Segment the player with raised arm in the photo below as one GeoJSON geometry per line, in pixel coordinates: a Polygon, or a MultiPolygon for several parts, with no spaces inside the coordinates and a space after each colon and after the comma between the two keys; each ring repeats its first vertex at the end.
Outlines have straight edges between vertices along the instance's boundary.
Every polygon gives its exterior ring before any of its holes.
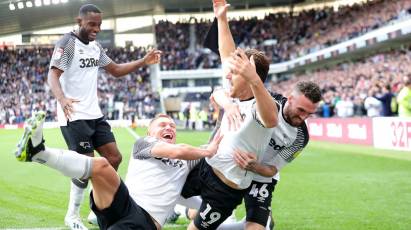
{"type": "MultiPolygon", "coordinates": [[[[232,230],[237,229],[258,230],[263,230],[269,227],[270,223],[270,218],[272,194],[276,185],[280,178],[279,171],[285,166],[293,161],[299,154],[307,144],[309,140],[309,136],[305,121],[311,114],[314,114],[321,99],[321,91],[318,85],[313,82],[307,81],[301,81],[296,84],[287,98],[279,94],[271,94],[277,103],[278,110],[278,124],[275,128],[263,157],[257,159],[253,154],[242,152],[237,152],[234,156],[236,163],[242,168],[254,172],[255,174],[253,181],[244,197],[246,212],[246,220],[235,223],[225,223],[220,226],[219,230],[232,230]]],[[[238,106],[232,103],[225,103],[224,108],[227,117],[229,117],[233,127],[237,127],[242,121],[238,119],[239,115],[238,106]]],[[[221,100],[227,102],[227,97],[221,100]]],[[[218,102],[222,98],[216,98],[218,102]]]]}
{"type": "Polygon", "coordinates": [[[194,168],[187,179],[181,195],[186,198],[192,196],[201,195],[202,203],[198,213],[193,222],[189,225],[188,229],[216,229],[232,212],[241,202],[243,196],[253,177],[253,173],[242,169],[234,162],[233,155],[236,150],[255,153],[257,157],[263,153],[273,130],[277,123],[276,105],[270,94],[265,88],[263,83],[268,75],[269,63],[264,54],[254,49],[246,50],[236,49],[229,27],[226,13],[229,5],[225,1],[213,0],[214,13],[218,21],[218,41],[221,60],[230,70],[226,77],[231,84],[229,95],[237,99],[244,122],[237,131],[228,130],[227,121],[223,118],[221,132],[225,134],[218,151],[215,156],[207,158],[194,168]]]}
{"type": "Polygon", "coordinates": [[[155,229],[160,230],[165,222],[167,215],[171,212],[180,196],[181,189],[191,168],[197,163],[200,158],[213,156],[216,152],[222,137],[218,136],[204,149],[182,144],[175,144],[176,136],[176,126],[174,122],[168,115],[162,114],[155,117],[149,124],[147,137],[139,139],[135,142],[125,182],[122,181],[116,171],[104,157],[91,157],[79,154],[70,150],[56,149],[45,147],[42,131],[42,127],[45,117],[45,112],[39,112],[27,121],[25,132],[19,143],[16,158],[20,161],[31,161],[40,163],[61,172],[66,176],[79,179],[90,179],[93,187],[90,197],[90,203],[92,210],[96,213],[100,229],[128,229],[142,229],[146,230],[155,229]]]}
{"type": "MultiPolygon", "coordinates": [[[[78,30],[65,34],[56,44],[50,63],[50,67],[48,75],[48,82],[53,93],[57,100],[57,116],[61,131],[69,149],[88,156],[94,156],[94,149],[102,156],[117,170],[122,159],[110,126],[106,121],[98,104],[97,89],[97,75],[100,67],[115,77],[121,77],[143,66],[159,63],[161,52],[157,50],[150,50],[142,59],[122,64],[117,64],[108,57],[99,43],[95,41],[97,34],[101,31],[102,17],[102,11],[91,3],[81,6],[77,20],[78,30]]],[[[87,230],[81,221],[79,213],[80,205],[83,199],[84,190],[87,186],[89,180],[72,179],[69,204],[65,220],[66,225],[75,230],[87,230]]]]}

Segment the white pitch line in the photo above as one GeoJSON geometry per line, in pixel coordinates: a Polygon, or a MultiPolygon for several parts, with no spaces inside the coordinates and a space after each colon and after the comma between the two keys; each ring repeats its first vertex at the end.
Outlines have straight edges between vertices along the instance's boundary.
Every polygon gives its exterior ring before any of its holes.
{"type": "Polygon", "coordinates": [[[140,136],[136,133],[129,127],[126,127],[126,130],[136,139],[140,138],[140,136]]]}

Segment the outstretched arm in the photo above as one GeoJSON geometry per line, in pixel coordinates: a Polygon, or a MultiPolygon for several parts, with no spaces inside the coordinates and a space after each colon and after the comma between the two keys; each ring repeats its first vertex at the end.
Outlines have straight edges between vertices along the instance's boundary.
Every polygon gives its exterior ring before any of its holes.
{"type": "Polygon", "coordinates": [[[213,6],[215,17],[217,18],[218,26],[218,38],[219,50],[222,62],[223,61],[231,56],[230,55],[230,54],[235,51],[235,44],[230,30],[228,21],[227,16],[227,12],[228,8],[230,5],[224,0],[213,0],[213,6]]]}
{"type": "Polygon", "coordinates": [[[144,57],[138,60],[126,63],[118,64],[113,61],[111,63],[104,67],[105,70],[115,77],[120,77],[125,75],[136,70],[137,69],[146,65],[150,65],[158,63],[160,61],[161,51],[153,49],[154,50],[149,51],[144,57]]]}
{"type": "Polygon", "coordinates": [[[155,157],[161,157],[175,159],[190,160],[194,160],[199,159],[205,157],[211,157],[217,152],[218,146],[221,141],[223,136],[218,131],[214,138],[207,147],[206,149],[202,149],[198,147],[194,147],[189,145],[183,144],[172,144],[164,142],[159,142],[155,144],[151,150],[151,154],[155,157]]]}

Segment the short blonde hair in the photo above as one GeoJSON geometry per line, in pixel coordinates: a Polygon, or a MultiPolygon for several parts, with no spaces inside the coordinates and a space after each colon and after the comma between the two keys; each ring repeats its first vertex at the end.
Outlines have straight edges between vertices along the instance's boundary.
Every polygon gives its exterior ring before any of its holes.
{"type": "Polygon", "coordinates": [[[169,118],[169,119],[174,121],[172,117],[166,114],[160,113],[156,115],[149,123],[148,127],[150,127],[154,121],[158,120],[160,118],[164,118],[162,117],[168,118],[169,118]]]}

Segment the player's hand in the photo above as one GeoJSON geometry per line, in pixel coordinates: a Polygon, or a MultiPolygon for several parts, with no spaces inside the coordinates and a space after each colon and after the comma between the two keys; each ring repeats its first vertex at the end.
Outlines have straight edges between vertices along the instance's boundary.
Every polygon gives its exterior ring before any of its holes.
{"type": "Polygon", "coordinates": [[[67,120],[71,120],[71,115],[75,112],[73,107],[73,103],[79,102],[79,100],[70,98],[63,97],[62,99],[58,100],[62,108],[64,113],[67,120]]]}
{"type": "Polygon", "coordinates": [[[162,51],[157,50],[155,49],[151,49],[143,58],[144,64],[146,65],[150,65],[159,63],[161,58],[162,51]]]}
{"type": "Polygon", "coordinates": [[[253,171],[255,166],[257,163],[257,158],[255,154],[251,153],[247,153],[242,151],[238,149],[236,149],[233,156],[234,160],[239,167],[244,170],[246,170],[253,171]]]}
{"type": "Polygon", "coordinates": [[[228,127],[230,131],[235,131],[239,129],[240,128],[243,121],[243,119],[240,112],[239,107],[237,104],[232,104],[226,108],[225,107],[225,111],[224,111],[227,118],[228,123],[228,127]]]}
{"type": "Polygon", "coordinates": [[[210,105],[215,109],[217,109],[215,108],[219,109],[219,107],[214,98],[213,94],[211,94],[209,98],[210,105]]]}
{"type": "Polygon", "coordinates": [[[249,60],[245,53],[241,48],[237,48],[231,55],[231,56],[228,60],[228,65],[231,72],[231,73],[239,75],[245,79],[248,83],[252,83],[256,81],[260,81],[260,77],[258,75],[256,71],[256,68],[254,60],[254,56],[252,56],[249,60]]]}
{"type": "Polygon", "coordinates": [[[226,17],[227,11],[230,4],[226,4],[228,3],[224,0],[213,0],[213,6],[214,14],[216,18],[226,17]]]}
{"type": "Polygon", "coordinates": [[[213,139],[209,144],[207,147],[206,152],[206,157],[210,157],[214,156],[218,149],[218,147],[223,137],[223,135],[221,135],[220,128],[216,133],[213,139]]]}

